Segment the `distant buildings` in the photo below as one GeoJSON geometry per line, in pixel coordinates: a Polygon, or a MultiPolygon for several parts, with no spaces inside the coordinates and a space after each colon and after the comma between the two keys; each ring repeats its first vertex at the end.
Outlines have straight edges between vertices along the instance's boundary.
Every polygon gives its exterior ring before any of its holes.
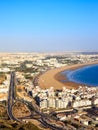
{"type": "MultiPolygon", "coordinates": [[[[95,123],[98,122],[98,110],[95,109],[96,106],[98,106],[98,88],[94,87],[80,86],[77,90],[73,89],[66,89],[66,87],[63,87],[61,91],[54,90],[53,86],[47,89],[42,89],[37,85],[38,78],[35,78],[50,69],[52,69],[68,65],[92,62],[97,61],[98,61],[98,54],[94,55],[90,54],[89,55],[80,53],[63,53],[62,55],[56,54],[52,54],[30,53],[9,53],[7,54],[0,54],[0,72],[6,74],[7,78],[1,85],[0,83],[0,102],[6,102],[8,97],[8,93],[10,80],[10,72],[14,70],[15,72],[16,70],[16,79],[17,87],[19,84],[18,91],[19,97],[16,97],[24,100],[30,102],[36,102],[39,107],[40,111],[47,112],[47,113],[53,110],[53,111],[57,112],[55,118],[58,119],[63,122],[64,121],[70,121],[70,123],[68,122],[66,127],[70,129],[76,130],[76,128],[71,124],[76,123],[79,127],[83,125],[82,129],[91,124],[92,121],[92,126],[97,124],[95,123]],[[85,108],[85,112],[80,110],[85,108]],[[22,86],[22,89],[20,89],[20,86],[22,86]]],[[[57,121],[55,119],[55,123],[51,118],[47,122],[53,125],[58,125],[57,121]]],[[[63,126],[63,123],[60,125],[63,126]]]]}

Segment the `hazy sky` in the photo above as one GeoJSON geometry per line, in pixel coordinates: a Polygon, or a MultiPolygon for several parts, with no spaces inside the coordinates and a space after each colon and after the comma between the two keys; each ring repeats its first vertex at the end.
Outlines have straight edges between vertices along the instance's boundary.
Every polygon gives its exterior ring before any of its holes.
{"type": "Polygon", "coordinates": [[[54,51],[98,51],[98,0],[0,0],[0,51],[8,52],[9,51],[17,51],[15,52],[22,51],[54,51]]]}

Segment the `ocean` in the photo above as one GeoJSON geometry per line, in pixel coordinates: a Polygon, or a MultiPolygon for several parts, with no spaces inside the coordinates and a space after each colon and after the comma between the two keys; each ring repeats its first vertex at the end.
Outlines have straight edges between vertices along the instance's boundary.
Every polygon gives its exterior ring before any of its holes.
{"type": "MultiPolygon", "coordinates": [[[[74,70],[70,71],[72,70],[63,71],[62,74],[66,76],[67,76],[68,81],[71,81],[77,83],[83,84],[89,86],[98,86],[98,64],[94,65],[91,65],[79,68],[79,69],[74,70]]],[[[66,82],[66,80],[64,81],[63,79],[63,82],[66,82]]]]}

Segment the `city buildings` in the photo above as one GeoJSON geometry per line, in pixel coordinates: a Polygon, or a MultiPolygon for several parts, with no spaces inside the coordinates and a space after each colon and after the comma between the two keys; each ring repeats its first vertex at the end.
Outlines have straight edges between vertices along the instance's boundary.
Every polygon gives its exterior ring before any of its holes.
{"type": "MultiPolygon", "coordinates": [[[[88,87],[83,85],[83,86],[78,87],[78,89],[67,89],[66,86],[62,88],[59,90],[54,90],[53,86],[49,87],[51,88],[43,89],[38,85],[38,76],[51,69],[53,69],[58,67],[69,66],[75,64],[91,63],[97,61],[98,61],[98,55],[91,54],[89,55],[85,54],[77,53],[58,55],[59,54],[51,55],[47,54],[31,53],[19,53],[17,54],[4,54],[0,55],[1,60],[0,63],[0,74],[2,74],[6,75],[6,77],[0,85],[0,102],[6,101],[7,102],[8,95],[7,94],[9,90],[10,78],[10,73],[11,71],[15,71],[16,75],[16,79],[17,89],[18,94],[16,98],[19,99],[29,102],[35,101],[40,111],[44,113],[49,113],[47,114],[51,115],[51,111],[56,113],[54,117],[62,122],[63,122],[67,120],[68,121],[76,123],[76,122],[84,126],[88,126],[91,122],[91,124],[95,125],[98,120],[97,108],[98,106],[98,88],[96,87],[88,87]]],[[[72,125],[69,122],[68,129],[70,126],[73,130],[74,129],[72,125]]],[[[47,122],[51,122],[51,120],[49,121],[47,122]]]]}

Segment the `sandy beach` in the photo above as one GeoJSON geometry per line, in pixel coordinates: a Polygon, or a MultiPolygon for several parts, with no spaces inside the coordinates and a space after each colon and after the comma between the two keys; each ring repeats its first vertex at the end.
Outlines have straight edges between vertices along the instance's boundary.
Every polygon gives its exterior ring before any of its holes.
{"type": "Polygon", "coordinates": [[[87,64],[79,64],[68,66],[63,67],[54,69],[52,70],[50,70],[46,72],[39,77],[38,84],[41,88],[46,89],[47,88],[54,87],[54,89],[63,89],[61,88],[65,87],[69,89],[72,88],[77,89],[79,86],[80,85],[84,86],[82,85],[84,84],[80,84],[68,81],[69,82],[64,82],[64,83],[60,81],[66,79],[66,77],[60,74],[62,71],[67,70],[74,70],[80,68],[84,66],[96,64],[98,64],[98,60],[97,62],[87,63],[89,64],[85,63],[87,64]]]}

